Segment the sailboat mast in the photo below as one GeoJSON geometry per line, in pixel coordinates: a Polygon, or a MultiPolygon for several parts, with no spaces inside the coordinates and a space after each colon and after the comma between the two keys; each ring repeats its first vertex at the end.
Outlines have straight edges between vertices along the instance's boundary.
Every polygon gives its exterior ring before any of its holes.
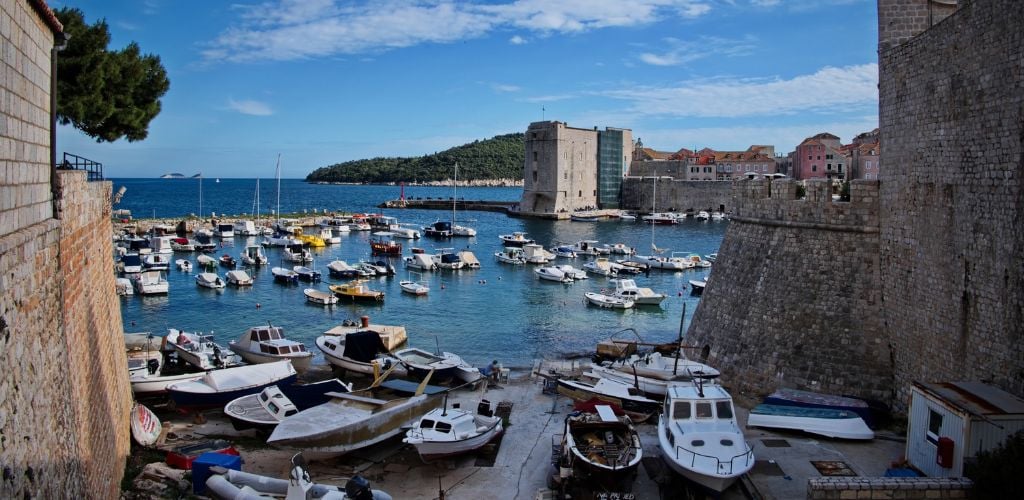
{"type": "Polygon", "coordinates": [[[259,205],[260,201],[259,198],[260,194],[260,190],[259,183],[260,180],[257,176],[256,181],[256,190],[254,202],[254,211],[256,219],[256,224],[258,227],[260,218],[259,209],[259,205]]]}
{"type": "Polygon", "coordinates": [[[277,159],[276,172],[277,188],[276,199],[276,203],[277,223],[279,229],[280,227],[280,189],[280,153],[277,159]]]}
{"type": "Polygon", "coordinates": [[[203,218],[202,197],[202,176],[200,172],[199,177],[199,217],[202,221],[203,218]]]}
{"type": "Polygon", "coordinates": [[[456,211],[457,197],[457,189],[458,169],[458,165],[456,161],[455,165],[455,169],[453,187],[453,199],[452,222],[452,226],[451,230],[454,231],[456,211]]]}

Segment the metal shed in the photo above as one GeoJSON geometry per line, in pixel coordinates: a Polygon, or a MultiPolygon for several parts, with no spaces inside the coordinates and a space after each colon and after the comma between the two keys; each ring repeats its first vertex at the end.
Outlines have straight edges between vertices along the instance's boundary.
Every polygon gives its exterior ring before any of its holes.
{"type": "Polygon", "coordinates": [[[1006,438],[1024,428],[1024,400],[991,385],[981,382],[960,382],[926,383],[914,382],[912,386],[907,438],[906,458],[911,466],[930,477],[963,477],[965,459],[973,458],[978,452],[992,449],[1004,442],[1006,438]]]}

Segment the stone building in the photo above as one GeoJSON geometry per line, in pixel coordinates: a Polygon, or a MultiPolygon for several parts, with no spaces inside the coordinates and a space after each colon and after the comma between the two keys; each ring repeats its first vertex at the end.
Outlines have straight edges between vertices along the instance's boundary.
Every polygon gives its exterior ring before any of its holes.
{"type": "Polygon", "coordinates": [[[848,160],[841,150],[840,138],[830,133],[824,132],[808,138],[799,144],[791,156],[793,160],[792,166],[793,170],[792,177],[799,180],[814,179],[822,178],[832,180],[842,181],[848,179],[849,169],[848,160]]]}
{"type": "Polygon", "coordinates": [[[906,410],[912,381],[985,380],[1019,396],[1024,394],[1024,220],[1022,197],[1024,123],[1018,118],[1024,95],[1020,62],[1024,57],[1024,3],[1016,0],[978,0],[956,4],[942,0],[879,0],[880,136],[886,164],[900,167],[881,171],[879,181],[852,180],[850,202],[832,201],[826,180],[808,181],[805,198],[797,199],[792,180],[754,180],[734,182],[734,214],[721,247],[715,269],[688,331],[689,343],[703,346],[706,360],[721,370],[740,397],[757,398],[781,386],[874,397],[906,410]]]}
{"type": "Polygon", "coordinates": [[[603,131],[570,127],[565,123],[556,121],[532,122],[527,130],[525,141],[524,189],[519,209],[521,215],[548,216],[589,208],[617,208],[622,179],[633,153],[632,132],[628,129],[607,128],[603,131]]]}
{"type": "Polygon", "coordinates": [[[43,0],[1,0],[0,5],[0,93],[0,291],[0,439],[0,498],[117,498],[130,443],[129,422],[132,400],[128,379],[119,304],[112,272],[111,183],[89,182],[86,171],[54,170],[53,62],[64,39],[62,26],[43,0]]]}

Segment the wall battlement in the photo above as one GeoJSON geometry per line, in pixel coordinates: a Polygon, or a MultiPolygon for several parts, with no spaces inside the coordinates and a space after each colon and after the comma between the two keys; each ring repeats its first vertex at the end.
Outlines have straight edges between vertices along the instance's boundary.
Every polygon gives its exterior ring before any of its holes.
{"type": "Polygon", "coordinates": [[[806,195],[797,199],[798,183],[791,179],[753,179],[735,181],[732,188],[733,202],[732,217],[746,222],[862,232],[878,232],[879,183],[875,180],[856,180],[851,182],[849,201],[833,201],[829,180],[805,180],[806,195]]]}

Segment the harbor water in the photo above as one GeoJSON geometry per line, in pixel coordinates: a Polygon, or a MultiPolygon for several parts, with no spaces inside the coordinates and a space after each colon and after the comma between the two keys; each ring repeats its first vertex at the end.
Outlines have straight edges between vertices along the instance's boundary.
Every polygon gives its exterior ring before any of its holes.
{"type": "MultiPolygon", "coordinates": [[[[493,212],[458,211],[457,222],[478,230],[474,238],[401,240],[405,257],[413,245],[431,253],[440,248],[469,249],[483,265],[477,270],[439,271],[411,275],[399,258],[394,260],[396,276],[369,278],[369,287],[387,293],[383,303],[340,304],[328,307],[307,303],[303,294],[304,287],[327,291],[327,285],[344,282],[330,278],[325,265],[336,259],[353,264],[370,258],[370,231],[348,232],[339,244],[312,250],[315,260],[309,265],[324,274],[322,283],[286,286],[274,282],[269,267],[296,265],[283,260],[280,248],[266,248],[269,266],[246,270],[255,277],[254,287],[213,290],[196,286],[192,275],[173,268],[166,272],[171,287],[168,296],[123,296],[122,315],[126,332],[151,332],[161,336],[170,328],[211,333],[223,345],[253,326],[270,323],[285,328],[286,335],[305,344],[318,355],[314,363],[325,363],[313,344],[316,337],[344,321],[369,316],[374,324],[405,325],[411,346],[454,352],[478,367],[497,359],[507,366],[528,366],[536,359],[590,354],[598,341],[629,327],[635,329],[647,342],[673,341],[687,325],[700,299],[690,291],[689,280],[708,276],[708,269],[677,272],[654,270],[633,277],[639,286],[669,295],[660,307],[646,306],[622,311],[597,308],[584,303],[584,292],[613,288],[607,277],[595,276],[567,285],[537,279],[533,265],[513,266],[496,261],[493,254],[503,249],[498,235],[522,230],[546,248],[586,240],[625,244],[647,254],[653,241],[659,249],[704,255],[716,252],[729,222],[686,219],[677,225],[652,227],[643,223],[620,221],[584,222],[520,219],[493,212]],[[402,293],[398,282],[410,277],[431,287],[426,297],[402,293]]],[[[129,209],[134,216],[175,220],[194,214],[254,214],[256,179],[206,179],[202,180],[202,207],[199,211],[199,179],[113,179],[114,190],[128,188],[115,209],[129,209]]],[[[399,197],[399,186],[319,185],[293,179],[281,181],[280,201],[281,213],[383,212],[416,229],[452,217],[452,211],[377,209],[376,204],[399,197]]],[[[467,200],[517,201],[522,188],[460,187],[456,195],[467,200]]],[[[277,206],[277,188],[274,179],[261,179],[259,212],[266,218],[277,206]]],[[[406,186],[406,198],[449,199],[452,188],[406,186]]],[[[257,238],[237,237],[222,242],[213,257],[228,254],[237,259],[247,243],[257,243],[257,238]]],[[[581,269],[589,256],[555,260],[581,269]]],[[[195,263],[196,254],[175,253],[171,261],[185,257],[195,263]]],[[[227,269],[219,266],[217,273],[223,276],[227,269]]]]}

